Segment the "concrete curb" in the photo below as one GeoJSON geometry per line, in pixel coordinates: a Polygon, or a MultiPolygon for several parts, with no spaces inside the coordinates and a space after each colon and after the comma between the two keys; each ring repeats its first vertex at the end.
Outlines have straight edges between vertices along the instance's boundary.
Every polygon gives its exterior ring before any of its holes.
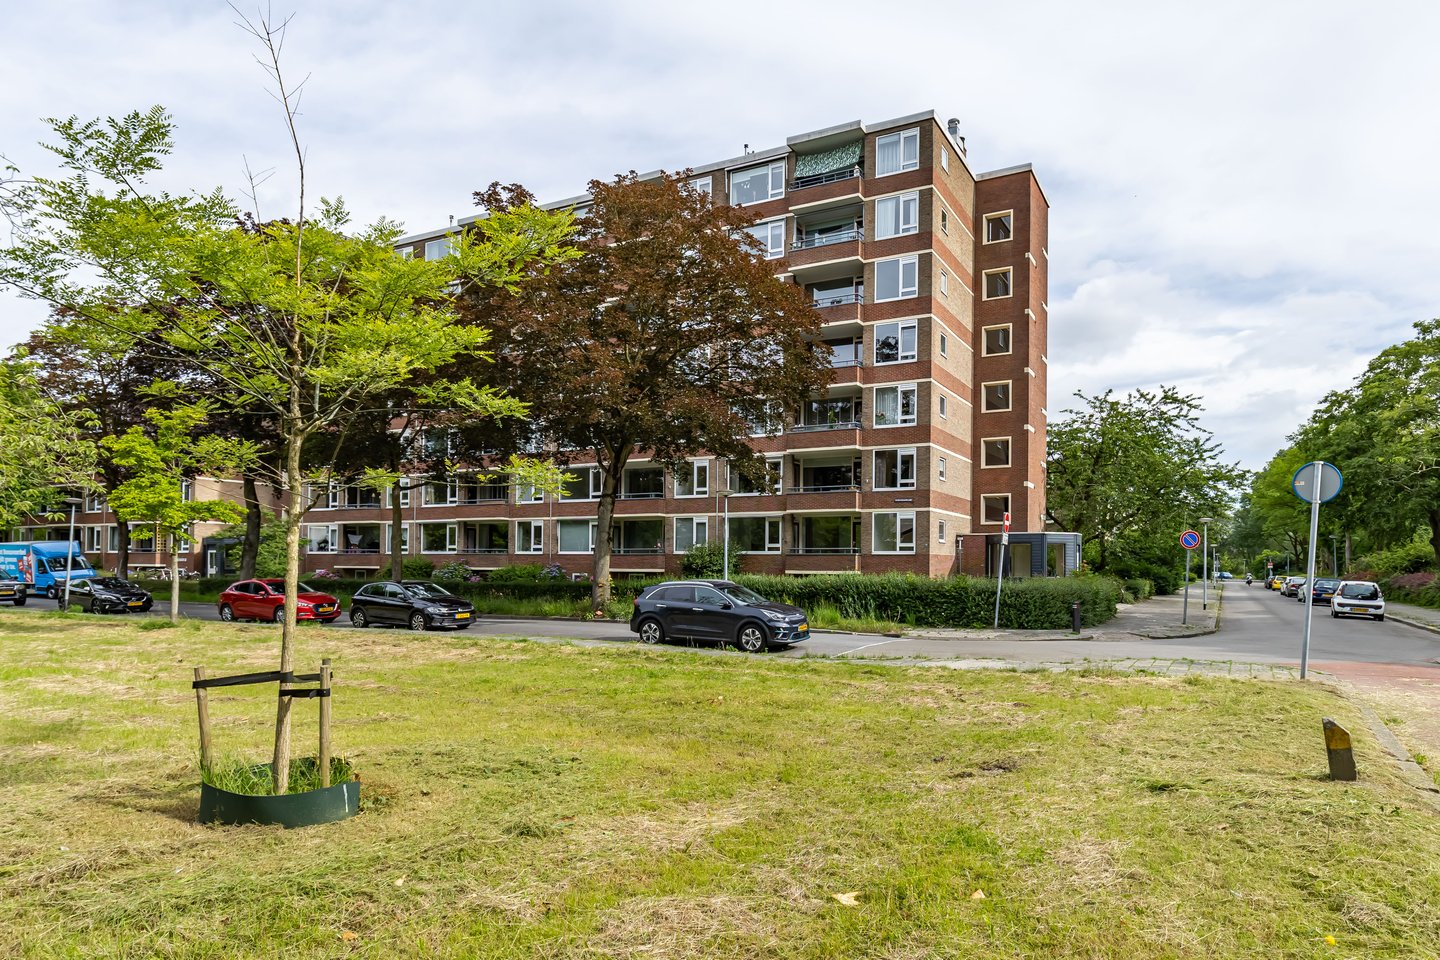
{"type": "Polygon", "coordinates": [[[1432,808],[1440,813],[1440,789],[1426,772],[1413,758],[1406,747],[1400,742],[1369,706],[1351,692],[1348,698],[1360,709],[1363,719],[1380,745],[1396,762],[1402,775],[1432,808]]]}
{"type": "Polygon", "coordinates": [[[1417,620],[1401,615],[1394,614],[1387,611],[1386,616],[1387,619],[1435,634],[1440,635],[1440,625],[1417,620]]]}

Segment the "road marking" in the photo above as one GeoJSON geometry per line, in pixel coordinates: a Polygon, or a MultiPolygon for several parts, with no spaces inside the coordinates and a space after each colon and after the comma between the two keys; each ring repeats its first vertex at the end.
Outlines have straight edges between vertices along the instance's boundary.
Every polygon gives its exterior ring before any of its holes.
{"type": "Polygon", "coordinates": [[[862,650],[881,645],[898,642],[904,642],[906,638],[893,638],[864,645],[844,651],[835,656],[843,656],[858,652],[862,650]]]}

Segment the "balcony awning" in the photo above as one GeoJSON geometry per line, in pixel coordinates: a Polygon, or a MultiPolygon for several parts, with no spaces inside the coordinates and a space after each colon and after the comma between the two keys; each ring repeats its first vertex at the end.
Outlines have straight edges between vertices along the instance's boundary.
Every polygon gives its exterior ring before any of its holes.
{"type": "Polygon", "coordinates": [[[837,148],[819,153],[798,155],[796,159],[795,178],[819,175],[860,165],[863,145],[860,140],[837,148]]]}

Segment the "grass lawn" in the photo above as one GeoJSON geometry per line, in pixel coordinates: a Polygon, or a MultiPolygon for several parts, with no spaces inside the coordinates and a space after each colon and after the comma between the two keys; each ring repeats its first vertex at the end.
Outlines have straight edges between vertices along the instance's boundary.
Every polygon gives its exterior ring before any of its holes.
{"type": "MultiPolygon", "coordinates": [[[[275,630],[199,623],[142,631],[135,622],[4,610],[0,628],[0,957],[376,957],[995,958],[1436,957],[1440,938],[1440,820],[1403,785],[1343,700],[1315,684],[906,668],[618,646],[604,649],[409,632],[304,630],[300,670],[334,657],[337,750],[355,763],[363,782],[363,815],[340,824],[300,830],[199,827],[192,665],[216,674],[273,668],[275,630]],[[1323,714],[1348,723],[1357,735],[1360,784],[1328,783],[1319,723],[1323,714]]],[[[211,713],[221,754],[266,759],[273,688],[212,690],[211,713]]],[[[315,701],[297,701],[297,753],[314,742],[315,701]]]]}

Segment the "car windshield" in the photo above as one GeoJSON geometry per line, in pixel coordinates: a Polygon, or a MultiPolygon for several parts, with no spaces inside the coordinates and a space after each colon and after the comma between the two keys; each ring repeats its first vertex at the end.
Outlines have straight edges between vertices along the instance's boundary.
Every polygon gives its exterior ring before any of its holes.
{"type": "Polygon", "coordinates": [[[738,584],[730,584],[720,587],[721,591],[740,604],[753,605],[768,602],[764,597],[738,584]]]}
{"type": "Polygon", "coordinates": [[[1314,586],[1318,589],[1333,590],[1337,587],[1340,581],[1333,579],[1317,579],[1314,586]]]}
{"type": "Polygon", "coordinates": [[[116,577],[102,577],[92,579],[92,585],[107,589],[129,589],[135,586],[131,583],[124,579],[116,577]]]}
{"type": "Polygon", "coordinates": [[[1343,586],[1340,590],[1340,595],[1346,599],[1363,600],[1378,600],[1380,596],[1378,587],[1373,584],[1363,583],[1351,583],[1343,586]]]}
{"type": "MultiPolygon", "coordinates": [[[[264,584],[271,592],[278,594],[284,594],[285,585],[283,581],[265,581],[264,584]]],[[[306,593],[324,593],[303,582],[297,583],[297,593],[303,594],[306,593]]]]}
{"type": "Polygon", "coordinates": [[[454,596],[448,590],[436,584],[427,582],[407,582],[402,585],[412,594],[425,597],[439,597],[454,596]]]}

